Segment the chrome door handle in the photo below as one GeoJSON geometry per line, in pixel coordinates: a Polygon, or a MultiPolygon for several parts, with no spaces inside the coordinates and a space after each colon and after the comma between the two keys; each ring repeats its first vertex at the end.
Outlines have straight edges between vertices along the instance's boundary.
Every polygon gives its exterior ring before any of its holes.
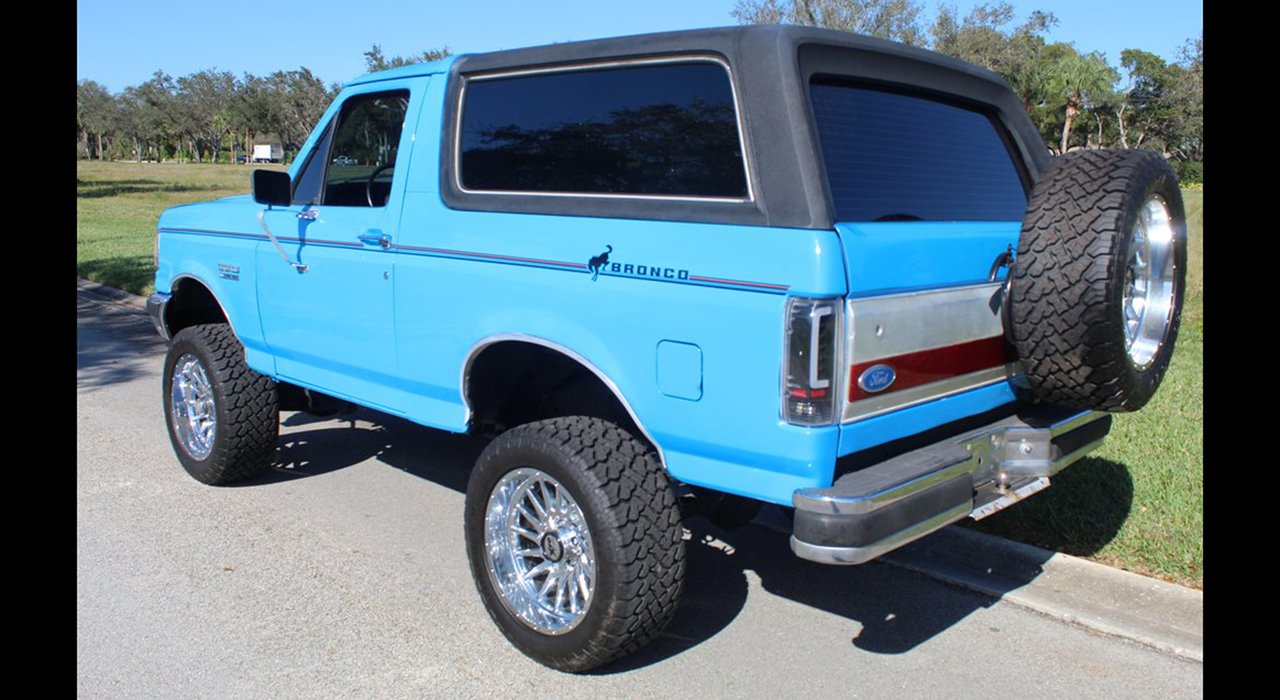
{"type": "Polygon", "coordinates": [[[372,229],[357,237],[361,242],[367,245],[379,245],[383,250],[391,248],[391,238],[387,235],[375,229],[372,229]]]}

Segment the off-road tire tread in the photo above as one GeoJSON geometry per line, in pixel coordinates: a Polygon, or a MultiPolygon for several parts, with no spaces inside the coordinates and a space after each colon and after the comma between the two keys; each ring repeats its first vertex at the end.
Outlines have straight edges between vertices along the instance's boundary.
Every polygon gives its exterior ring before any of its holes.
{"type": "MultiPolygon", "coordinates": [[[[1133,182],[1150,182],[1162,176],[1174,177],[1171,167],[1158,153],[1134,150],[1091,150],[1068,153],[1057,158],[1034,189],[1022,227],[1012,273],[1010,313],[1014,344],[1034,393],[1043,401],[1072,408],[1118,412],[1138,410],[1150,397],[1130,390],[1122,319],[1117,312],[1123,290],[1110,282],[1118,277],[1120,237],[1129,235],[1121,226],[1127,210],[1140,206],[1133,182]]],[[[1175,313],[1166,343],[1171,349],[1177,333],[1178,317],[1175,313]]],[[[1167,360],[1153,365],[1154,387],[1167,367],[1167,360]]]]}
{"type": "Polygon", "coordinates": [[[275,381],[249,368],[245,361],[243,346],[227,324],[201,324],[182,329],[174,338],[174,345],[185,338],[203,352],[218,406],[221,410],[213,451],[201,464],[198,470],[188,470],[194,478],[211,485],[222,485],[251,478],[264,472],[273,464],[277,447],[279,428],[278,399],[275,381]]]}
{"type": "MultiPolygon", "coordinates": [[[[572,416],[527,423],[505,432],[494,441],[481,459],[501,459],[505,450],[534,444],[569,454],[594,488],[588,499],[596,499],[614,517],[621,548],[618,573],[623,594],[613,609],[608,611],[599,633],[573,655],[555,657],[538,655],[526,649],[521,650],[548,666],[571,673],[589,670],[628,655],[652,641],[670,622],[678,605],[683,586],[685,569],[685,550],[681,517],[676,499],[666,473],[650,447],[612,423],[594,417],[572,416]]],[[[506,637],[520,648],[491,608],[486,608],[506,637]]],[[[474,572],[479,587],[479,578],[485,572],[474,572]]],[[[600,532],[591,534],[600,542],[600,532]]]]}

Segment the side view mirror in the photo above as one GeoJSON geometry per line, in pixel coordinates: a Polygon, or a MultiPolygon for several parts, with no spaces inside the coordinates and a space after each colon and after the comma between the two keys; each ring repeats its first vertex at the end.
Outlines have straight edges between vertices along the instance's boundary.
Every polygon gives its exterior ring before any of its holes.
{"type": "Polygon", "coordinates": [[[267,205],[286,206],[291,203],[291,181],[289,176],[286,172],[259,169],[252,171],[252,186],[253,198],[256,203],[267,205]]]}

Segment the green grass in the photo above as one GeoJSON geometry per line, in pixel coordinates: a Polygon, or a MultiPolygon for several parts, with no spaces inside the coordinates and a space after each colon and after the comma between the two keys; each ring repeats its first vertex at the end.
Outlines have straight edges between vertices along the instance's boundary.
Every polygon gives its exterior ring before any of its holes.
{"type": "Polygon", "coordinates": [[[280,165],[234,166],[230,165],[104,163],[77,161],[77,276],[141,295],[154,292],[154,238],[158,216],[167,207],[250,192],[250,172],[255,168],[285,169],[280,165]]]}
{"type": "MultiPolygon", "coordinates": [[[[1190,234],[1187,291],[1178,346],[1169,371],[1155,400],[1140,412],[1115,416],[1111,437],[1096,454],[1056,475],[1053,487],[1016,506],[973,525],[979,529],[1195,587],[1203,586],[1203,298],[1203,191],[1184,191],[1190,234]]],[[[251,166],[100,163],[80,161],[77,165],[77,275],[145,296],[153,290],[153,237],[158,216],[166,207],[248,192],[251,166]]]]}
{"type": "Polygon", "coordinates": [[[1052,487],[1017,505],[972,525],[977,529],[1197,588],[1203,588],[1203,191],[1183,191],[1189,227],[1187,288],[1178,343],[1169,370],[1154,400],[1137,413],[1115,415],[1111,435],[1098,451],[1055,476],[1052,487]]]}

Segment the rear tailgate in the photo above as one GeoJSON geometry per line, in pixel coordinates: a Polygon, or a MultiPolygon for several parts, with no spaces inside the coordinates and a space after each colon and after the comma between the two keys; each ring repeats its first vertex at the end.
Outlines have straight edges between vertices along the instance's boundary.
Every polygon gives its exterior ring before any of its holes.
{"type": "Polygon", "coordinates": [[[845,260],[849,291],[846,302],[845,379],[840,454],[846,454],[983,412],[1016,400],[1011,383],[1019,369],[1002,327],[1004,271],[992,265],[1016,243],[1030,182],[1001,123],[980,105],[904,89],[818,76],[811,81],[810,92],[828,186],[845,260]]]}

